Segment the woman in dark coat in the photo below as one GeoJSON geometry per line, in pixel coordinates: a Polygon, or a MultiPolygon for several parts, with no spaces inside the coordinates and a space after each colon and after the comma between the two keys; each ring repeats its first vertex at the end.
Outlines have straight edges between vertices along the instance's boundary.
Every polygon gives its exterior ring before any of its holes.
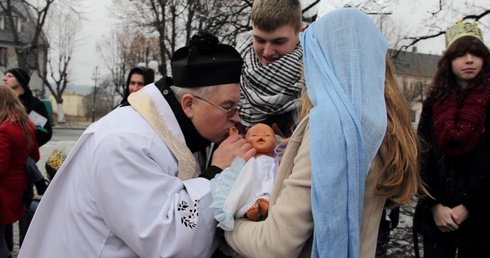
{"type": "Polygon", "coordinates": [[[464,23],[460,22],[446,31],[448,47],[438,64],[438,69],[423,107],[418,132],[426,149],[422,156],[421,173],[433,199],[429,197],[419,200],[414,217],[414,230],[424,236],[424,257],[454,257],[463,258],[489,257],[490,253],[490,114],[489,100],[490,96],[490,54],[488,48],[484,45],[479,28],[473,23],[464,23]]]}

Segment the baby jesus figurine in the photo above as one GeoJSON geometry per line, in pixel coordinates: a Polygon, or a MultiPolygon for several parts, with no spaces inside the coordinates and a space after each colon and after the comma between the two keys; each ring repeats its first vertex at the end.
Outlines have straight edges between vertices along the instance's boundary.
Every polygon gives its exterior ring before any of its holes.
{"type": "MultiPolygon", "coordinates": [[[[246,217],[245,218],[254,221],[264,220],[267,216],[269,207],[269,202],[276,174],[276,170],[278,162],[276,158],[275,150],[278,143],[274,132],[272,128],[265,124],[256,124],[247,131],[245,138],[256,150],[256,155],[246,162],[242,158],[237,158],[230,167],[225,169],[220,175],[211,180],[212,187],[213,203],[211,206],[215,211],[215,217],[219,223],[218,226],[226,230],[232,230],[234,223],[234,219],[246,217]]],[[[231,128],[229,133],[238,133],[238,131],[231,128]]]]}
{"type": "Polygon", "coordinates": [[[258,193],[256,203],[248,208],[245,213],[245,217],[253,221],[258,221],[267,217],[269,206],[270,195],[275,177],[275,171],[276,167],[274,150],[277,145],[277,141],[273,129],[268,125],[259,123],[251,127],[247,132],[245,138],[251,145],[252,147],[256,149],[256,154],[254,157],[257,163],[257,171],[260,176],[261,173],[263,177],[262,186],[263,184],[262,191],[258,193]]]}

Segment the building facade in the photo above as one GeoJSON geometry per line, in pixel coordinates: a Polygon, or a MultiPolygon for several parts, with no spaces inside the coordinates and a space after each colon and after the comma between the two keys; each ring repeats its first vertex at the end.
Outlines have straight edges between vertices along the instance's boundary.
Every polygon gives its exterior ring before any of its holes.
{"type": "Polygon", "coordinates": [[[18,63],[16,51],[20,52],[29,50],[27,65],[30,71],[29,73],[31,77],[30,83],[30,87],[36,96],[42,98],[49,96],[49,92],[44,92],[43,81],[39,75],[45,73],[47,68],[47,50],[49,46],[48,42],[45,36],[41,33],[37,46],[32,47],[31,45],[36,29],[36,20],[30,7],[21,1],[12,1],[11,11],[13,23],[11,22],[7,11],[0,8],[0,71],[3,75],[8,69],[18,67],[18,63]],[[18,37],[16,41],[12,32],[12,28],[16,30],[18,37]]]}
{"type": "Polygon", "coordinates": [[[395,66],[397,80],[400,88],[401,88],[411,108],[412,114],[412,121],[414,127],[418,124],[422,108],[422,104],[425,98],[429,86],[435,74],[437,67],[437,63],[442,55],[425,54],[417,52],[416,48],[413,48],[412,51],[401,51],[390,49],[389,52],[395,66]]]}

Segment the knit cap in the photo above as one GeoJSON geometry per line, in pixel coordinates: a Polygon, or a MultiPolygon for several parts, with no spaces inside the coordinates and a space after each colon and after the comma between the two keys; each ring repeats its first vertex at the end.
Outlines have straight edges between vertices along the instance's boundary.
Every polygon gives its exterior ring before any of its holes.
{"type": "Polygon", "coordinates": [[[28,73],[23,69],[19,68],[12,68],[6,71],[8,72],[5,73],[11,73],[17,80],[22,87],[23,87],[24,91],[30,91],[29,87],[30,77],[28,73]]]}

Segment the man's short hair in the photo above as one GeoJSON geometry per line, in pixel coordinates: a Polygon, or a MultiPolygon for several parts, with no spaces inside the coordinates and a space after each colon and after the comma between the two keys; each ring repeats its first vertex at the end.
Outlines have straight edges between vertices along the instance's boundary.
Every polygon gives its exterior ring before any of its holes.
{"type": "Polygon", "coordinates": [[[299,0],[255,0],[252,7],[251,18],[252,24],[259,29],[268,32],[274,31],[276,29],[285,25],[291,25],[298,33],[302,26],[302,9],[299,0]]]}

